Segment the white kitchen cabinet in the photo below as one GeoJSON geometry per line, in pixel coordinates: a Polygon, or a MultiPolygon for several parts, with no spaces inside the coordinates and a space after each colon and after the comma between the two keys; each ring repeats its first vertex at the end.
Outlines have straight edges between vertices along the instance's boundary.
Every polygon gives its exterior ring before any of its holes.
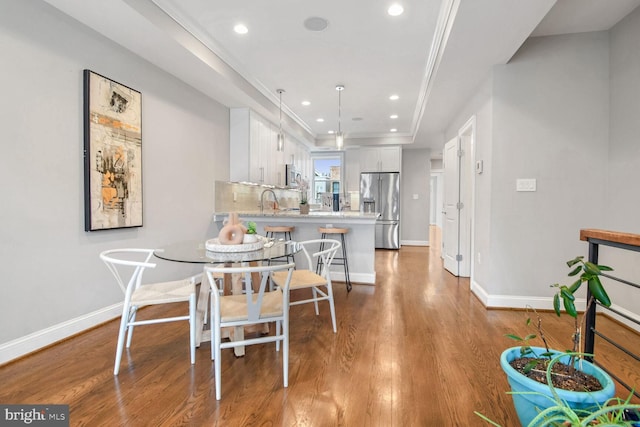
{"type": "Polygon", "coordinates": [[[390,147],[366,147],[360,148],[360,168],[361,172],[399,172],[401,164],[401,148],[397,146],[392,146],[390,147]]]}
{"type": "Polygon", "coordinates": [[[277,151],[277,138],[279,127],[256,113],[247,108],[236,108],[230,110],[230,180],[236,182],[244,181],[281,186],[285,186],[285,164],[289,162],[292,155],[300,158],[301,154],[298,150],[299,143],[285,135],[285,152],[277,151]]]}

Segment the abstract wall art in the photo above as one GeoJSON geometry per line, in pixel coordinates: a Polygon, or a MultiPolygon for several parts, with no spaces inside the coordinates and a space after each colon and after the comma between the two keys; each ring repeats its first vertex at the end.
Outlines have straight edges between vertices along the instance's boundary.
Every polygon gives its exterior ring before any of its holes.
{"type": "Polygon", "coordinates": [[[143,215],[142,180],[142,170],[141,93],[89,70],[84,70],[84,157],[85,231],[91,231],[142,226],[143,215]]]}

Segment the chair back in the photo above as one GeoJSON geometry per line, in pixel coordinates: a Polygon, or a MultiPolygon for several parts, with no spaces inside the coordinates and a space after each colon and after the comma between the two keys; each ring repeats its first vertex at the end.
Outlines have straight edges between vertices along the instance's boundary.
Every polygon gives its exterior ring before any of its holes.
{"type": "Polygon", "coordinates": [[[314,270],[318,260],[320,260],[321,269],[320,274],[322,277],[327,278],[331,263],[341,245],[339,241],[332,239],[314,239],[295,243],[300,251],[304,256],[306,260],[306,268],[309,270],[314,270]],[[316,250],[319,246],[323,250],[316,250]]]}
{"type": "Polygon", "coordinates": [[[126,298],[130,298],[134,290],[140,287],[143,273],[146,268],[155,268],[156,264],[148,262],[153,255],[153,249],[140,249],[133,248],[129,249],[115,249],[104,251],[99,256],[105,263],[116,279],[126,298]],[[125,272],[131,272],[129,278],[123,277],[125,272]]]}
{"type": "Polygon", "coordinates": [[[212,306],[219,307],[221,298],[225,298],[224,293],[223,284],[215,278],[225,274],[241,274],[245,285],[244,295],[246,304],[246,312],[247,318],[241,321],[249,323],[256,323],[260,321],[262,314],[262,305],[266,294],[272,292],[282,292],[283,296],[283,306],[288,303],[289,288],[291,277],[295,263],[282,264],[257,266],[236,266],[232,267],[216,266],[206,266],[205,270],[211,289],[212,306]],[[288,276],[286,282],[282,288],[275,291],[269,291],[270,276],[274,271],[288,270],[288,276]],[[256,290],[256,282],[259,283],[256,290]]]}

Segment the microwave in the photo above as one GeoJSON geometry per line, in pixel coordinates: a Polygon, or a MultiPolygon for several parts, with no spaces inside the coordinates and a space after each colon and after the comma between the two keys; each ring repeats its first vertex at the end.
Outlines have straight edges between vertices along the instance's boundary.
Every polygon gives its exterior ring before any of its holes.
{"type": "Polygon", "coordinates": [[[294,164],[286,164],[285,183],[286,187],[291,188],[298,188],[301,180],[300,172],[296,169],[294,164]]]}

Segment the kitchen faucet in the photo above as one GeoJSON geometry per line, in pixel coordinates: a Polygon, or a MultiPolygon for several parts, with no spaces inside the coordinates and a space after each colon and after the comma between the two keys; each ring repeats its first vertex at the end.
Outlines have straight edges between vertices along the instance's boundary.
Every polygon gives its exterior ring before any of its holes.
{"type": "Polygon", "coordinates": [[[265,193],[270,192],[273,196],[275,202],[274,209],[276,209],[278,205],[278,202],[277,197],[275,193],[272,189],[266,189],[261,193],[260,202],[260,212],[263,213],[264,209],[264,197],[265,193]]]}

